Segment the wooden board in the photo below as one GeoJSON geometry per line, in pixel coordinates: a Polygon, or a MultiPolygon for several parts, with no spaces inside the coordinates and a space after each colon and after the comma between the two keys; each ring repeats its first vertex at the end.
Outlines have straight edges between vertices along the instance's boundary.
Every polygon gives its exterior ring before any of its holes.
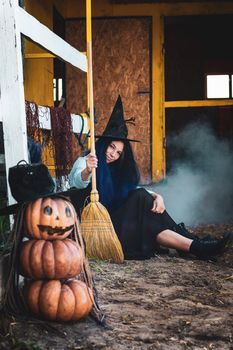
{"type": "Polygon", "coordinates": [[[85,72],[87,71],[87,63],[86,56],[78,50],[74,48],[68,44],[61,38],[55,34],[48,28],[37,20],[36,18],[32,16],[23,9],[17,6],[16,10],[18,23],[20,32],[29,38],[57,56],[73,65],[73,66],[82,70],[85,72]]]}
{"type": "MultiPolygon", "coordinates": [[[[150,3],[168,3],[172,4],[179,3],[182,1],[180,0],[111,0],[110,2],[114,4],[132,4],[137,3],[141,4],[150,3]]],[[[183,3],[197,2],[197,0],[182,0],[183,3]]],[[[212,2],[214,1],[212,0],[198,0],[199,3],[212,2]]],[[[217,2],[221,3],[223,1],[221,0],[215,0],[215,2],[217,2]]],[[[233,1],[231,0],[224,0],[227,1],[233,1]]]]}
{"type": "MultiPolygon", "coordinates": [[[[151,67],[150,56],[150,44],[151,22],[151,18],[140,18],[121,18],[97,19],[93,20],[93,64],[94,86],[94,103],[98,120],[96,127],[96,134],[101,134],[107,123],[118,95],[122,97],[126,119],[134,116],[136,119],[136,126],[129,126],[129,137],[141,140],[141,143],[133,144],[134,151],[140,168],[142,184],[151,182],[151,144],[150,125],[151,121],[150,110],[151,91],[150,72],[151,67]]],[[[82,72],[76,71],[70,66],[67,65],[67,108],[74,113],[85,112],[87,107],[86,78],[82,72]]],[[[66,23],[66,40],[73,46],[85,51],[85,25],[84,20],[68,20],[66,23]]]]}

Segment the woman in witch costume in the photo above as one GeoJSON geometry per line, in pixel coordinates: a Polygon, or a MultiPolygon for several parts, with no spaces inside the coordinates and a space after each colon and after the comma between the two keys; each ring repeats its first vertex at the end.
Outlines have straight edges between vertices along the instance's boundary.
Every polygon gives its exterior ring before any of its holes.
{"type": "Polygon", "coordinates": [[[139,171],[132,152],[130,142],[136,141],[127,138],[128,132],[126,124],[123,115],[123,108],[121,99],[119,95],[109,121],[105,130],[102,135],[96,143],[96,156],[90,153],[83,157],[78,158],[74,164],[69,176],[71,186],[81,190],[78,196],[70,196],[79,216],[86,199],[89,195],[91,190],[91,178],[92,168],[96,168],[97,186],[100,198],[100,202],[106,207],[110,215],[113,225],[121,243],[124,253],[126,259],[144,259],[152,257],[155,253],[156,247],[161,246],[176,249],[180,252],[189,252],[201,259],[209,259],[221,253],[226,245],[230,238],[229,234],[224,236],[221,240],[216,240],[208,236],[207,238],[201,239],[187,231],[184,226],[178,225],[175,222],[166,211],[162,196],[156,193],[151,193],[142,188],[138,188],[139,178],[139,171]]]}

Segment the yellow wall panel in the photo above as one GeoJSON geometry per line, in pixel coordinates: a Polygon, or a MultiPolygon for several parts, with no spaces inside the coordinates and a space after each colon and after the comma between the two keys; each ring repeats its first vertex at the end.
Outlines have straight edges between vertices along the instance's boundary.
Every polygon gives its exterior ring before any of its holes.
{"type": "MultiPolygon", "coordinates": [[[[24,76],[25,96],[27,100],[32,101],[38,104],[45,105],[53,106],[53,58],[24,58],[24,76]]],[[[48,0],[33,0],[35,1],[25,0],[25,7],[26,11],[32,15],[42,23],[48,27],[48,28],[53,29],[53,7],[54,5],[63,16],[65,15],[65,8],[64,1],[48,0]]],[[[47,51],[35,44],[25,39],[24,44],[24,49],[25,55],[30,54],[45,53],[47,51]]]]}
{"type": "Polygon", "coordinates": [[[53,59],[49,58],[50,59],[26,59],[24,66],[25,92],[25,96],[26,100],[34,102],[38,104],[43,105],[53,106],[53,59]]]}

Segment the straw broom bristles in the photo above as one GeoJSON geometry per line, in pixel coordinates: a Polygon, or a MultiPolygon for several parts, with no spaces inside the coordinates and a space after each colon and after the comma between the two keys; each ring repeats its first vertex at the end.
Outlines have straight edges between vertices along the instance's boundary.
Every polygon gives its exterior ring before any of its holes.
{"type": "Polygon", "coordinates": [[[119,240],[112,224],[111,219],[107,210],[98,200],[98,192],[96,194],[91,193],[91,202],[84,208],[82,212],[81,229],[82,235],[85,241],[86,245],[86,253],[88,257],[97,258],[103,260],[108,260],[117,263],[122,263],[124,260],[124,255],[122,249],[121,244],[119,240]]]}

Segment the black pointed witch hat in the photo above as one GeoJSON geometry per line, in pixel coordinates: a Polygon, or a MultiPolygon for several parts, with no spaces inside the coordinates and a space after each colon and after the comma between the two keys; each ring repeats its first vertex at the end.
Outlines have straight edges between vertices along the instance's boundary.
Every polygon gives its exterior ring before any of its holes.
{"type": "Polygon", "coordinates": [[[123,105],[122,103],[121,96],[119,95],[116,102],[109,120],[107,125],[102,135],[100,136],[95,136],[98,138],[110,138],[116,140],[120,140],[124,141],[126,140],[134,142],[140,142],[139,140],[129,139],[128,137],[128,133],[127,122],[133,124],[134,124],[134,119],[132,118],[125,120],[124,117],[123,105]]]}

